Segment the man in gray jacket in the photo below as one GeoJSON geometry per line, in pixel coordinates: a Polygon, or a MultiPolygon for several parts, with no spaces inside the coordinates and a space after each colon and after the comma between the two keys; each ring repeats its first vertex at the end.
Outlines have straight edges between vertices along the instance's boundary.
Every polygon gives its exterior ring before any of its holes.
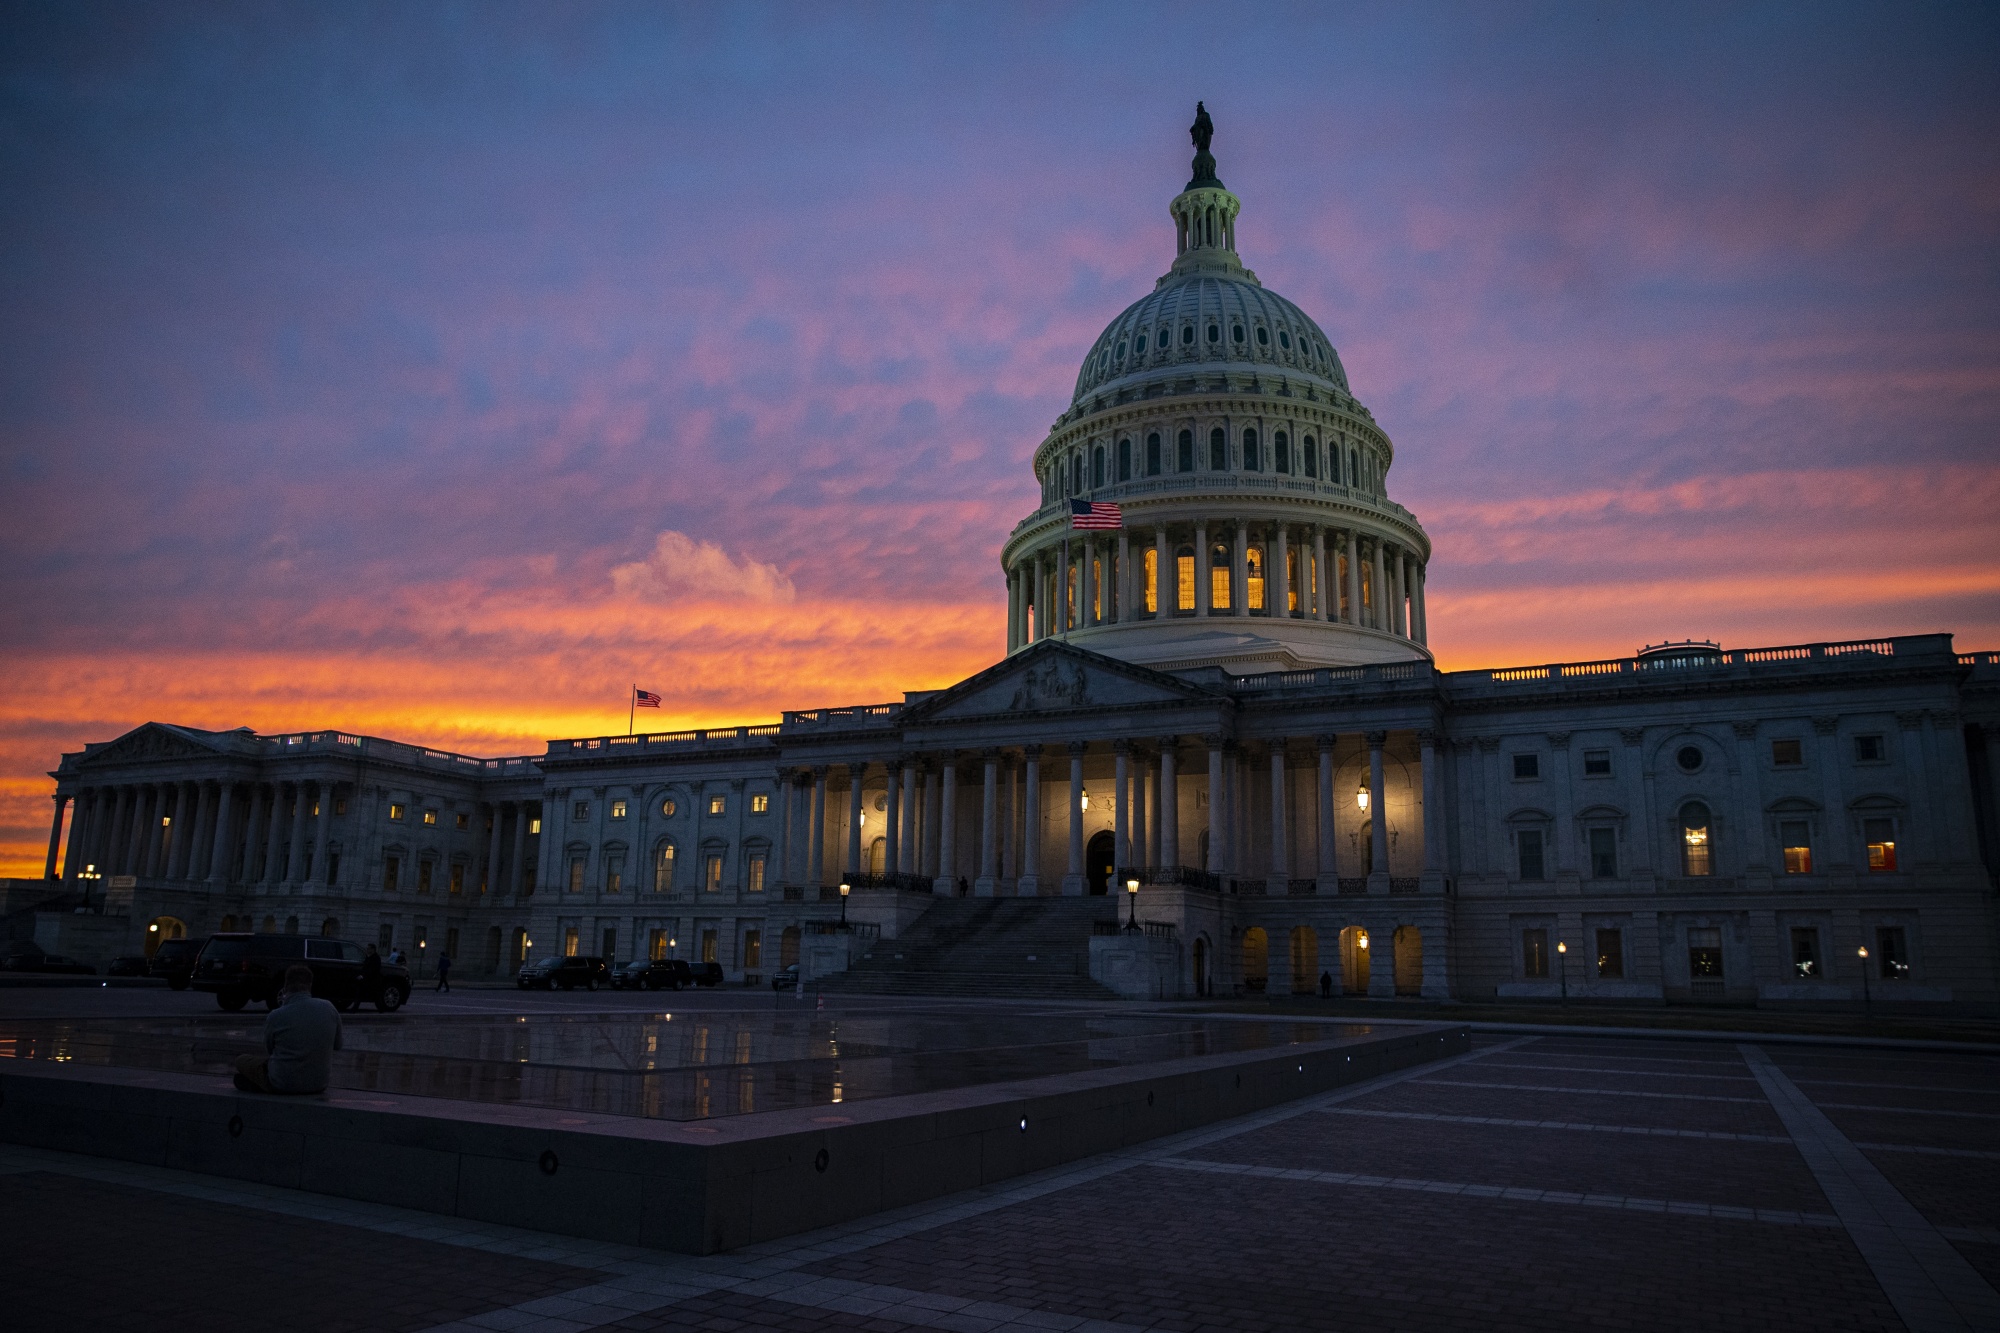
{"type": "Polygon", "coordinates": [[[328,1001],[312,997],[313,972],[304,964],[292,964],[284,974],[281,1003],[267,1015],[264,1032],[266,1055],[239,1055],[233,1084],[240,1090],[284,1094],[312,1094],[324,1091],[330,1078],[331,1053],[341,1047],[341,1021],[337,1009],[328,1001]]]}

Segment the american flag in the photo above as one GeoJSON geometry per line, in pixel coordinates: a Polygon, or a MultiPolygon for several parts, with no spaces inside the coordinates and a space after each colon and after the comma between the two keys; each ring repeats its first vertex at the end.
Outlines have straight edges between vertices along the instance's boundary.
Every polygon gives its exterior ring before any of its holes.
{"type": "Polygon", "coordinates": [[[1071,500],[1072,530],[1115,530],[1122,527],[1122,515],[1120,506],[1112,503],[1093,502],[1080,500],[1071,500]]]}
{"type": "Polygon", "coordinates": [[[662,704],[662,697],[656,694],[634,686],[636,707],[660,708],[662,704]]]}

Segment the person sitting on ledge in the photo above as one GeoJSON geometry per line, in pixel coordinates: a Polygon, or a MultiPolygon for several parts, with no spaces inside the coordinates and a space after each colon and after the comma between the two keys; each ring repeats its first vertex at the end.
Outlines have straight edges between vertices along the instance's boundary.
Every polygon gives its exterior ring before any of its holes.
{"type": "Polygon", "coordinates": [[[280,1094],[316,1094],[324,1091],[330,1078],[331,1052],[341,1048],[341,1023],[338,1011],[332,1003],[312,996],[313,972],[307,965],[293,964],[284,973],[281,1003],[267,1015],[264,1031],[265,1055],[245,1054],[237,1057],[234,1084],[239,1090],[280,1094]]]}

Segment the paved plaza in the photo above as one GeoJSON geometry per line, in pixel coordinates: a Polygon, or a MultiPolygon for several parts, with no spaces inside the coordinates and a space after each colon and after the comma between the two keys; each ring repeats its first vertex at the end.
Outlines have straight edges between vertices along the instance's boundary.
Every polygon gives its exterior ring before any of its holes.
{"type": "MultiPolygon", "coordinates": [[[[0,1253],[7,1255],[10,1326],[26,1329],[197,1322],[205,1329],[389,1330],[918,1329],[1260,1330],[1521,1328],[1977,1329],[2000,1324],[2000,1058],[1974,1053],[1665,1038],[1489,1033],[1468,1054],[1013,1183],[714,1258],[694,1259],[83,1157],[0,1146],[0,1253]]],[[[187,997],[11,993],[6,1011],[156,1012],[187,997]]],[[[534,997],[533,1006],[639,1008],[639,997],[534,997]]],[[[525,997],[472,992],[436,1004],[485,1013],[525,997]]],[[[691,1007],[740,1010],[749,996],[688,996],[691,1007]]]]}

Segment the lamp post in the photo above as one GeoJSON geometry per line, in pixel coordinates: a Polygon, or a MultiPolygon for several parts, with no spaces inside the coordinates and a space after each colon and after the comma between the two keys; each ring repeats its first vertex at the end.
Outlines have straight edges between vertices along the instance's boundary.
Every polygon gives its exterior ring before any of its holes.
{"type": "Polygon", "coordinates": [[[1566,957],[1567,949],[1566,942],[1559,940],[1557,946],[1559,958],[1559,972],[1561,988],[1561,1003],[1566,1006],[1567,998],[1566,969],[1566,957]]]}
{"type": "Polygon", "coordinates": [[[840,930],[845,931],[849,930],[847,918],[847,903],[851,888],[850,883],[842,882],[838,887],[841,907],[840,930]]]}
{"type": "Polygon", "coordinates": [[[1864,945],[1858,948],[1862,980],[1864,988],[1864,1005],[1866,1009],[1872,1009],[1872,997],[1868,973],[1868,963],[1869,951],[1864,945]]]}
{"type": "Polygon", "coordinates": [[[1136,901],[1139,889],[1139,880],[1135,878],[1129,878],[1126,882],[1126,889],[1130,906],[1130,918],[1126,928],[1127,932],[1138,933],[1140,928],[1136,920],[1136,901]]]}
{"type": "Polygon", "coordinates": [[[94,863],[88,863],[78,877],[82,887],[82,899],[81,908],[87,911],[90,905],[92,890],[96,882],[102,878],[101,873],[97,871],[94,863]]]}

